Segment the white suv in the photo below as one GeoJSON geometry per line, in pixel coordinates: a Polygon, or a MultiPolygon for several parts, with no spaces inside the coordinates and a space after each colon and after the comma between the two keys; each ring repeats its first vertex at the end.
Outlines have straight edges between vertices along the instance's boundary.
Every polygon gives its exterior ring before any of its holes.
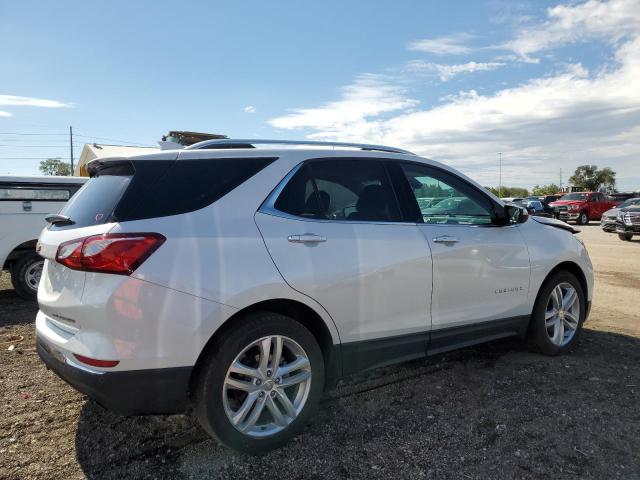
{"type": "Polygon", "coordinates": [[[537,350],[554,356],[574,346],[590,307],[594,278],[588,253],[571,226],[553,219],[527,216],[519,207],[507,206],[475,182],[444,165],[395,148],[370,145],[244,140],[211,140],[181,150],[127,158],[98,159],[89,164],[92,178],[42,233],[37,248],[46,261],[38,294],[37,349],[44,362],[66,381],[107,408],[127,414],[194,412],[204,428],[227,446],[254,453],[277,447],[300,431],[313,415],[322,392],[340,378],[358,371],[509,336],[526,336],[537,350]]]}

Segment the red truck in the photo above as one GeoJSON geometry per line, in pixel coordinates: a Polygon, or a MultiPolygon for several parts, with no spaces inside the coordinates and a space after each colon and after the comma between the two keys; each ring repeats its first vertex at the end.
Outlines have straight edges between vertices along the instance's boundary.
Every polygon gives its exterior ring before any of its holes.
{"type": "Polygon", "coordinates": [[[599,192],[575,192],[564,195],[561,199],[549,204],[555,217],[565,221],[574,220],[579,226],[587,223],[591,220],[600,220],[603,213],[608,210],[615,207],[620,203],[612,200],[604,194],[599,192]]]}

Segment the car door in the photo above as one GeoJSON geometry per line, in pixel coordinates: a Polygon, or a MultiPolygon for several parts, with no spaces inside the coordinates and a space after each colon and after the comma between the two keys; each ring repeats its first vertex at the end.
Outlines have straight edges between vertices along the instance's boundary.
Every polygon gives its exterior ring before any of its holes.
{"type": "Polygon", "coordinates": [[[431,250],[433,269],[433,283],[431,309],[432,329],[430,350],[438,351],[519,332],[526,324],[532,309],[527,301],[529,286],[530,264],[528,252],[518,224],[497,225],[496,208],[502,208],[479,189],[463,178],[437,167],[403,161],[399,165],[413,199],[425,197],[439,199],[433,206],[420,208],[417,201],[413,204],[417,211],[417,227],[431,250]]]}
{"type": "MultiPolygon", "coordinates": [[[[430,252],[414,223],[404,221],[384,163],[376,159],[331,158],[308,161],[298,166],[273,193],[256,215],[255,219],[270,254],[286,282],[294,289],[313,298],[325,308],[336,323],[343,345],[343,353],[369,351],[376,365],[387,360],[420,356],[426,353],[430,323],[432,272],[430,252]]],[[[345,372],[355,365],[344,364],[345,372]]]]}

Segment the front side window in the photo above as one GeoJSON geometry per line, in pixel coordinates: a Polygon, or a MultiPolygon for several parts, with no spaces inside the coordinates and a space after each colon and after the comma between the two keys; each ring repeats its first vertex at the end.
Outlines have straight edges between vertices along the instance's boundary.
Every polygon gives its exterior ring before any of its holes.
{"type": "Polygon", "coordinates": [[[401,167],[417,202],[424,223],[438,224],[486,225],[492,223],[492,216],[489,208],[474,195],[469,194],[469,187],[464,187],[452,178],[443,178],[449,175],[441,175],[433,169],[422,165],[410,164],[402,164],[401,167]]]}
{"type": "Polygon", "coordinates": [[[381,161],[366,159],[333,159],[312,161],[302,166],[285,187],[273,206],[278,210],[301,217],[340,221],[394,222],[402,220],[397,201],[384,165],[381,161]]]}

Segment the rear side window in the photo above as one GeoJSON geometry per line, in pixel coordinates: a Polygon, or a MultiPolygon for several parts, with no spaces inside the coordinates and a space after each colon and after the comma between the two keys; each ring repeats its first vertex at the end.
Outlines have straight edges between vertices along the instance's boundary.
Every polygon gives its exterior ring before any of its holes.
{"type": "Polygon", "coordinates": [[[148,161],[139,161],[147,167],[144,173],[137,166],[132,184],[116,208],[114,214],[116,221],[127,221],[181,214],[201,209],[213,203],[240,185],[277,159],[275,158],[235,158],[198,159],[194,160],[178,160],[174,162],[153,162],[171,166],[162,168],[161,164],[154,169],[147,166],[148,161]]]}
{"type": "Polygon", "coordinates": [[[277,210],[301,217],[340,221],[356,221],[389,222],[402,220],[397,201],[384,165],[381,161],[370,159],[329,159],[311,161],[302,166],[282,191],[274,205],[277,210]]]}

